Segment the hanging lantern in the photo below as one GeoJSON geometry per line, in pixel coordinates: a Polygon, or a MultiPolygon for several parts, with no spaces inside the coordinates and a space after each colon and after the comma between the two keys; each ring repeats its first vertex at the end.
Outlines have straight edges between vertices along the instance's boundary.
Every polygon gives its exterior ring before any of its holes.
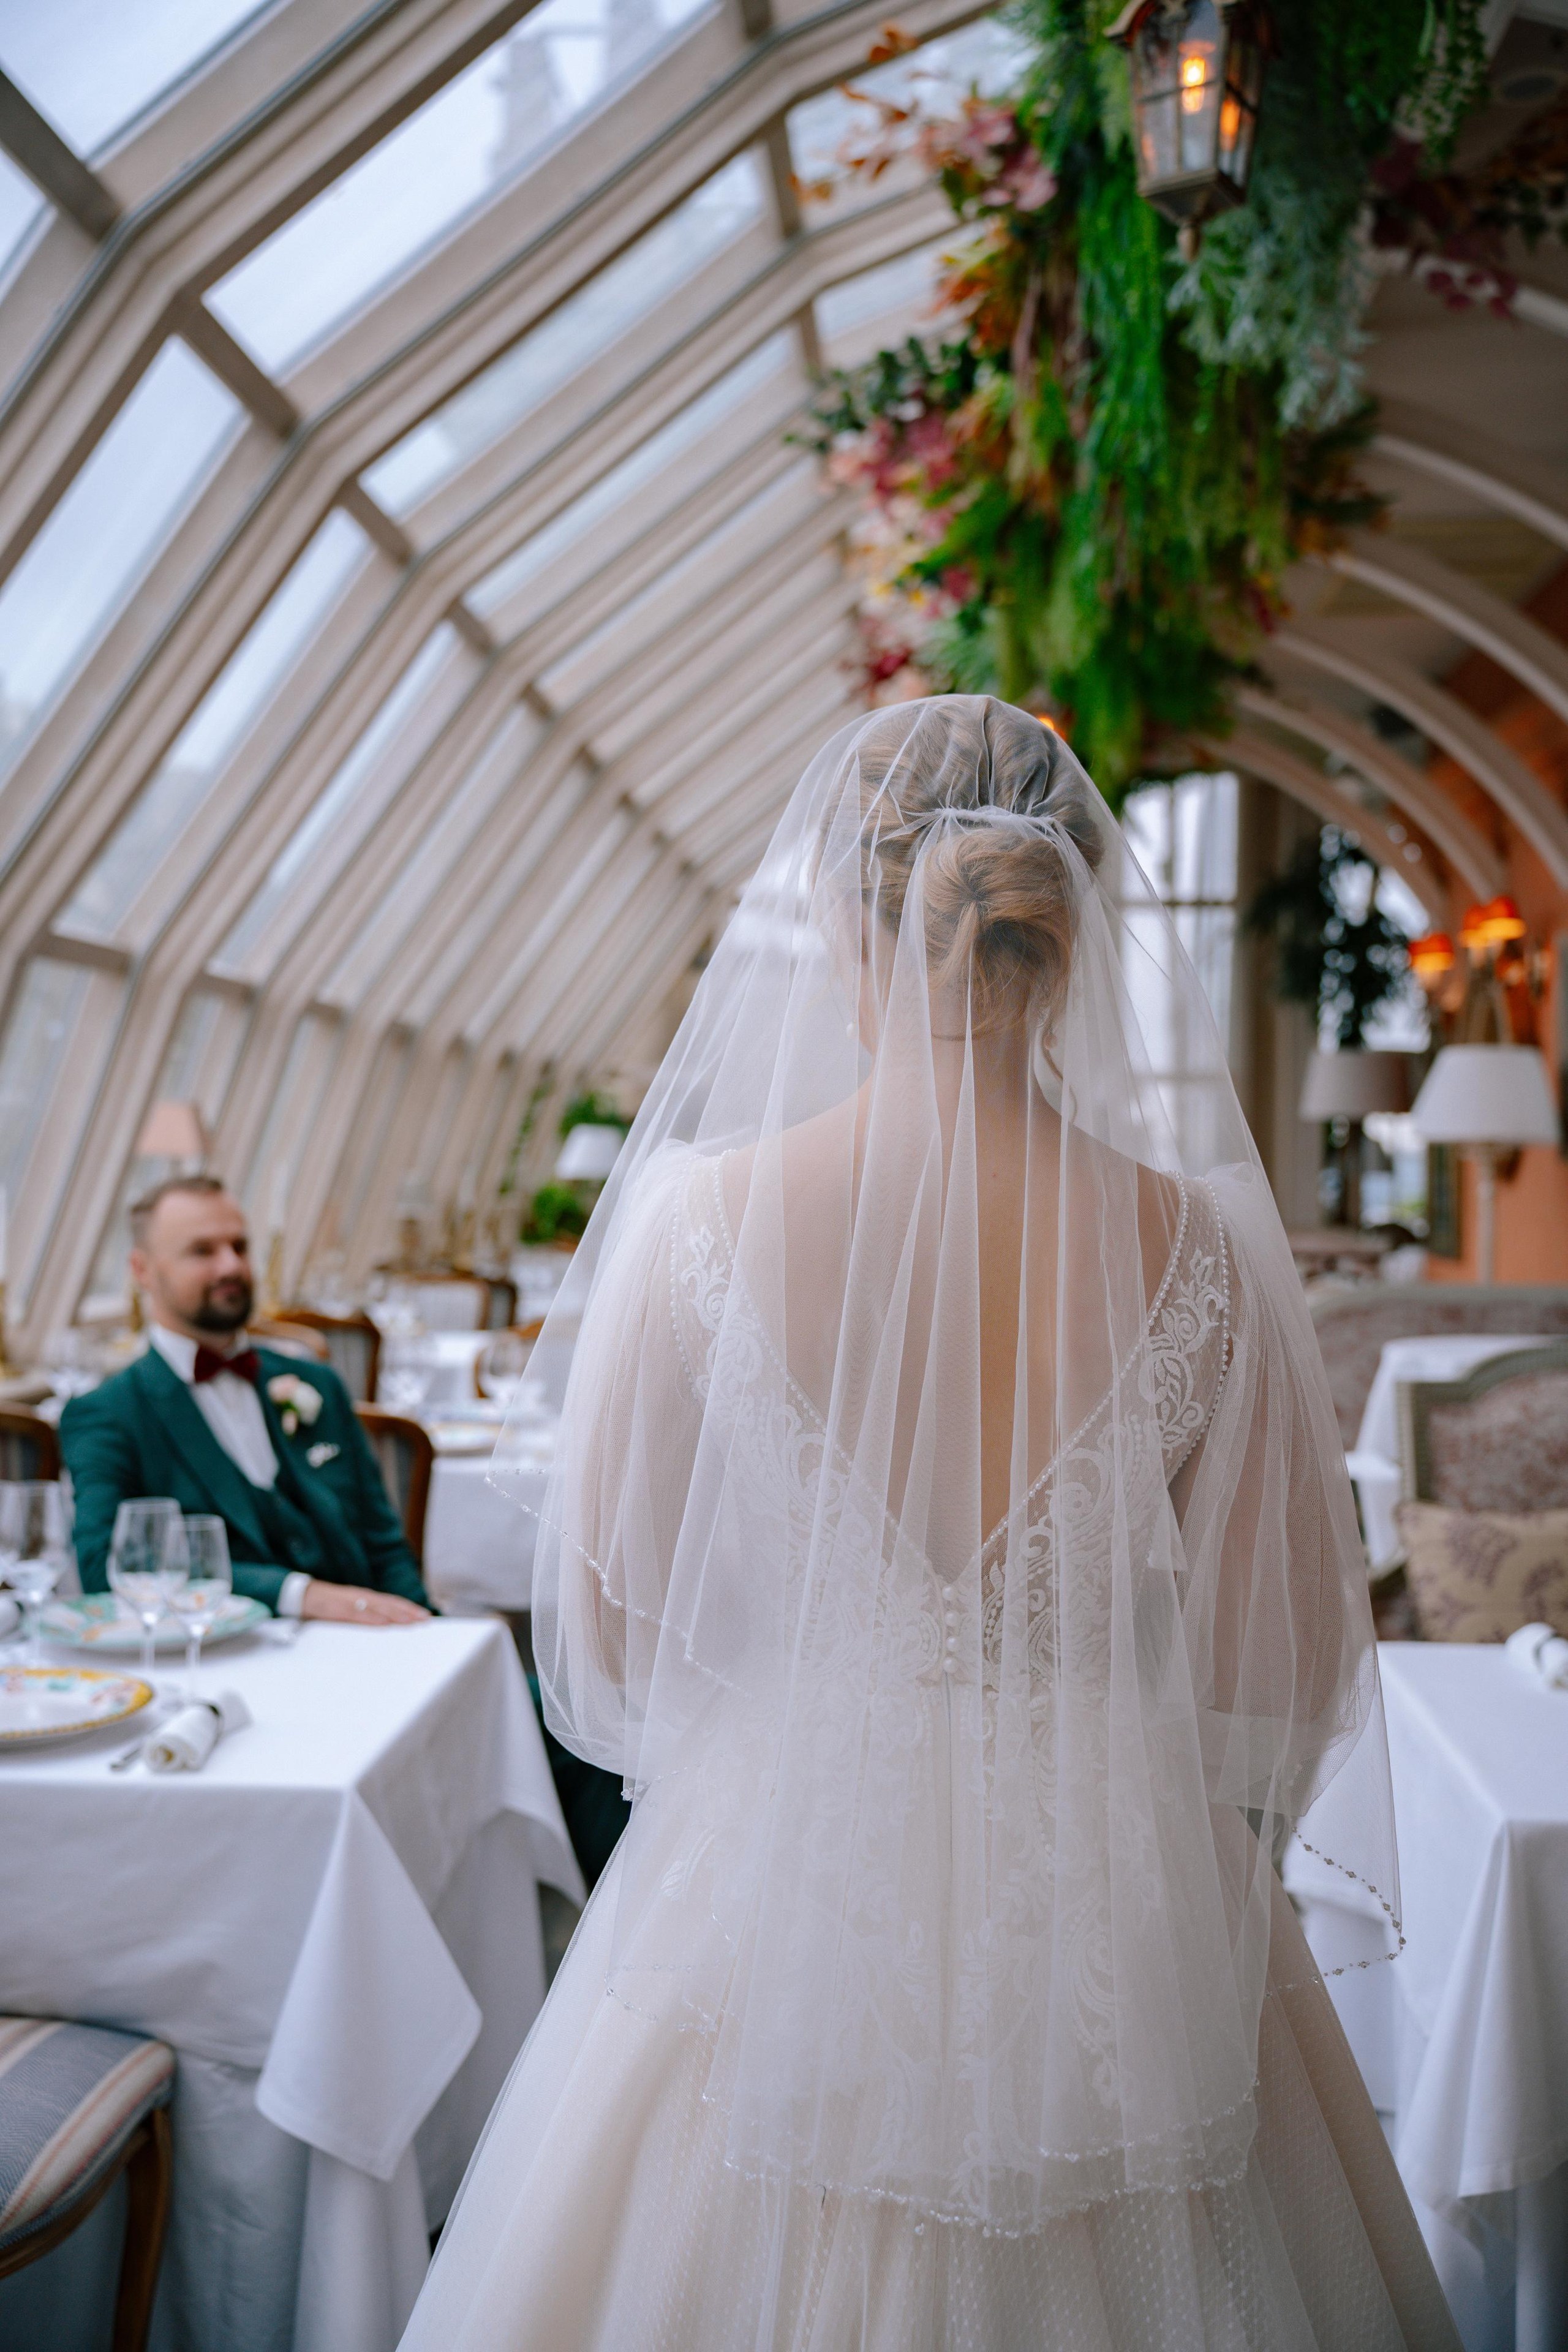
{"type": "Polygon", "coordinates": [[[1262,0],[1131,0],[1107,32],[1129,52],[1140,193],[1192,236],[1201,222],[1245,199],[1255,143],[1266,58],[1274,50],[1273,27],[1262,0]]]}

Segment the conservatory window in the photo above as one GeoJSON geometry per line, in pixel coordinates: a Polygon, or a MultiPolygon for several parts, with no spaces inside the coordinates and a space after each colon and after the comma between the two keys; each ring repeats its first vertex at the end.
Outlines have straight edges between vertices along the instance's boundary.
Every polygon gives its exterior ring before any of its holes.
{"type": "Polygon", "coordinates": [[[184,344],[172,340],[155,359],[0,592],[0,778],[13,765],[58,690],[119,609],[237,431],[242,415],[239,404],[184,344]]]}
{"type": "Polygon", "coordinates": [[[121,975],[39,956],[27,966],[0,1045],[0,1181],[12,1206],[9,1271],[14,1300],[26,1297],[37,1269],[60,1190],[71,1165],[115,1039],[117,1017],[127,991],[121,975]]]}
{"type": "Polygon", "coordinates": [[[857,183],[839,162],[843,149],[870,140],[877,127],[873,110],[849,96],[850,88],[891,105],[916,108],[934,117],[954,114],[973,88],[984,94],[1012,89],[1032,56],[1030,45],[996,18],[984,19],[921,45],[918,49],[855,75],[847,88],[840,85],[791,109],[786,119],[791,160],[807,220],[843,206],[845,195],[873,203],[889,192],[886,177],[857,183]]]}
{"type": "Polygon", "coordinates": [[[266,878],[212,961],[215,971],[259,981],[323,897],[365,835],[417,766],[478,667],[478,659],[462,646],[450,623],[442,623],[433,632],[273,862],[266,878]]]}
{"type": "Polygon", "coordinates": [[[951,245],[951,238],[923,247],[832,287],[816,299],[815,312],[825,357],[834,365],[857,365],[896,333],[915,333],[929,337],[941,331],[945,315],[937,308],[941,264],[951,245]]]}
{"type": "MultiPolygon", "coordinates": [[[[595,570],[618,553],[626,535],[600,533],[595,528],[688,449],[708,437],[722,422],[747,403],[748,438],[776,428],[805,387],[785,376],[795,362],[796,347],[792,332],[773,336],[687,406],[477,583],[467,601],[486,618],[592,531],[595,535],[590,558],[595,570]],[[784,397],[763,404],[759,416],[757,396],[775,381],[784,397]]],[[[548,584],[548,597],[554,603],[575,582],[552,575],[548,584]]]]}
{"type": "Polygon", "coordinates": [[[212,308],[269,370],[285,371],[384,291],[461,223],[526,171],[566,131],[677,37],[707,0],[545,0],[525,21],[467,68],[216,285],[206,297],[212,308]]]}
{"type": "Polygon", "coordinates": [[[47,201],[34,183],[4,152],[0,152],[0,279],[4,278],[9,266],[47,209],[47,201]]]}
{"type": "Polygon", "coordinates": [[[1125,937],[1124,977],[1139,1020],[1152,1080],[1163,1098],[1183,1157],[1211,1160],[1222,1146],[1227,1092],[1220,1082],[1233,1045],[1232,1001],[1237,915],[1239,785],[1234,773],[1191,774],[1171,784],[1151,785],[1130,794],[1122,814],[1122,832],[1154,893],[1169,911],[1177,939],[1196,971],[1217,1030],[1217,1040],[1187,1034],[1183,1024],[1185,997],[1161,961],[1162,925],[1135,885],[1122,897],[1125,937]]]}
{"type": "Polygon", "coordinates": [[[762,182],[753,159],[746,153],[721,171],[371,467],[363,478],[372,495],[401,520],[500,437],[764,215],[762,182]]]}
{"type": "Polygon", "coordinates": [[[239,28],[270,13],[253,0],[47,0],[47,5],[8,6],[0,24],[0,65],[79,152],[88,156],[104,148],[140,114],[195,72],[239,28]]]}
{"type": "Polygon", "coordinates": [[[518,791],[522,769],[544,729],[533,714],[520,706],[510,712],[466,777],[404,861],[397,878],[364,920],[321,989],[322,997],[333,1003],[354,1007],[386,970],[500,802],[518,791]]]}
{"type": "MultiPolygon", "coordinates": [[[[97,940],[113,940],[203,803],[242,738],[314,636],[321,622],[364,560],[369,543],[357,526],[335,509],[315,534],[196,709],[83,880],[58,920],[58,928],[69,935],[97,940]]],[[[170,892],[158,893],[160,909],[168,901],[170,892]]]]}

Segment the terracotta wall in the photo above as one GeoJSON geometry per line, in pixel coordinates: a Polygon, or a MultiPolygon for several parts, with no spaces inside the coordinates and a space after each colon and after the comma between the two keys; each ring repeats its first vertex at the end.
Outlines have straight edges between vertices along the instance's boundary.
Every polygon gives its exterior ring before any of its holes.
{"type": "MultiPolygon", "coordinates": [[[[1500,1282],[1568,1282],[1568,1160],[1552,1148],[1531,1148],[1521,1154],[1516,1173],[1498,1189],[1496,1238],[1497,1279],[1500,1282]]],[[[1459,663],[1443,682],[1531,764],[1560,799],[1568,803],[1568,726],[1488,656],[1473,653],[1459,663]]],[[[1568,898],[1553,883],[1539,856],[1503,823],[1491,802],[1452,760],[1435,759],[1430,772],[1496,843],[1507,860],[1509,893],[1515,898],[1536,942],[1549,949],[1549,961],[1563,954],[1568,939],[1568,898]]],[[[1460,1260],[1428,1259],[1427,1279],[1441,1282],[1475,1280],[1475,1176],[1468,1163],[1461,1175],[1461,1235],[1468,1252],[1460,1260]]],[[[1554,1034],[1564,991],[1550,968],[1541,997],[1529,1007],[1535,1037],[1555,1074],[1568,1056],[1568,1039],[1554,1034]]],[[[1539,624],[1568,643],[1568,569],[1565,563],[1521,608],[1539,624]]],[[[1465,907],[1454,904],[1450,929],[1457,933],[1465,907]]]]}

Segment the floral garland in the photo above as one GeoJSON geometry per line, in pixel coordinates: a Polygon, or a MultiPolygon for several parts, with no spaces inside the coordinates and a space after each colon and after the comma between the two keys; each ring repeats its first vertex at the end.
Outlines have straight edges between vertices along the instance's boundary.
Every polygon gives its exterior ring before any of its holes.
{"type": "Polygon", "coordinates": [[[1114,802],[1137,778],[1186,763],[1182,738],[1226,726],[1228,690],[1282,609],[1281,578],[1288,564],[1382,511],[1354,471],[1373,421],[1356,376],[1369,268],[1362,223],[1373,166],[1391,151],[1395,119],[1418,125],[1437,160],[1479,86],[1479,0],[1280,0],[1249,204],[1212,223],[1194,257],[1181,258],[1173,228],[1137,193],[1125,59],[1103,38],[1110,0],[1027,0],[1017,17],[1037,52],[1018,90],[1005,100],[972,96],[949,121],[867,97],[874,125],[843,166],[875,179],[910,150],[938,178],[967,238],[946,257],[940,299],[963,332],[936,344],[916,339],[825,383],[808,436],[835,479],[865,494],[852,550],[863,574],[864,685],[872,700],[940,689],[1000,692],[1057,722],[1114,802]]]}

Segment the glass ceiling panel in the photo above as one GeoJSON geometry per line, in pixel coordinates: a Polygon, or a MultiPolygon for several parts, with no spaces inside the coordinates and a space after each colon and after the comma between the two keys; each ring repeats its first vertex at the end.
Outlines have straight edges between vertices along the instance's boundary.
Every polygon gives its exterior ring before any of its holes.
{"type": "Polygon", "coordinates": [[[35,184],[6,154],[0,151],[0,279],[4,277],[14,257],[47,208],[46,200],[35,184]]]}
{"type": "Polygon", "coordinates": [[[721,171],[370,467],[363,478],[372,496],[401,519],[507,432],[764,215],[762,181],[752,156],[744,153],[721,171]]]}
{"type": "MultiPolygon", "coordinates": [[[[312,538],[190,719],[59,917],[58,928],[79,938],[113,940],[170,851],[174,848],[251,723],[317,633],[319,625],[369,553],[369,541],[349,517],[335,509],[312,538]]],[[[169,888],[159,894],[160,910],[178,885],[178,876],[170,876],[169,888]]]]}
{"type": "Polygon", "coordinates": [[[183,343],[170,341],[154,361],[0,593],[0,780],[6,774],[57,692],[109,622],[208,475],[242,419],[240,405],[183,343]]]}
{"type": "Polygon", "coordinates": [[[815,313],[825,353],[836,364],[847,364],[872,348],[890,331],[885,322],[896,321],[900,331],[931,336],[940,331],[945,316],[935,308],[939,265],[952,240],[943,238],[834,286],[816,299],[815,313]],[[867,331],[875,326],[879,331],[868,337],[867,331]]]}
{"type": "MultiPolygon", "coordinates": [[[[985,18],[857,76],[850,86],[891,105],[916,106],[938,115],[952,113],[972,89],[989,94],[1009,89],[1032,53],[1030,45],[995,18],[985,18]]],[[[844,171],[838,158],[846,143],[869,142],[877,125],[871,108],[855,103],[842,85],[793,108],[785,118],[792,163],[808,218],[841,203],[846,194],[874,201],[886,193],[886,182],[854,181],[844,171]]]]}
{"type": "MultiPolygon", "coordinates": [[[[507,602],[526,582],[554,562],[667,467],[745,403],[752,402],[774,378],[783,381],[799,356],[794,331],[786,331],[766,341],[686,407],[470,589],[467,601],[485,617],[507,602]]],[[[615,551],[597,536],[591,554],[595,569],[615,551]]],[[[551,582],[552,597],[564,592],[565,583],[558,579],[551,582]]],[[[797,387],[792,382],[786,388],[792,400],[797,387]]],[[[773,404],[763,403],[771,422],[773,404]]]]}
{"type": "Polygon", "coordinates": [[[479,666],[479,658],[463,643],[450,623],[442,622],[432,633],[276,858],[262,884],[211,961],[214,971],[259,982],[287,941],[302,926],[376,818],[408,778],[479,666]],[[429,693],[444,670],[448,673],[446,693],[429,693]],[[390,763],[384,757],[395,743],[399,756],[390,763]],[[287,925],[276,921],[287,905],[287,925]]]}
{"type": "Polygon", "coordinates": [[[14,1307],[29,1288],[114,1040],[128,988],[121,976],[39,957],[26,967],[0,1047],[0,1180],[12,1208],[10,1275],[14,1307]]]}
{"type": "Polygon", "coordinates": [[[451,797],[407,855],[395,879],[362,924],[320,992],[328,1002],[348,1008],[357,1005],[408,940],[416,924],[498,803],[516,787],[521,771],[544,729],[534,714],[520,706],[510,712],[451,797]]]}
{"type": "Polygon", "coordinates": [[[447,235],[525,171],[589,110],[643,69],[712,0],[544,0],[516,30],[496,44],[210,290],[207,303],[268,368],[283,372],[375,298],[447,235]]]}
{"type": "Polygon", "coordinates": [[[0,0],[0,63],[79,153],[89,155],[197,67],[244,23],[269,13],[253,0],[0,0]]]}

